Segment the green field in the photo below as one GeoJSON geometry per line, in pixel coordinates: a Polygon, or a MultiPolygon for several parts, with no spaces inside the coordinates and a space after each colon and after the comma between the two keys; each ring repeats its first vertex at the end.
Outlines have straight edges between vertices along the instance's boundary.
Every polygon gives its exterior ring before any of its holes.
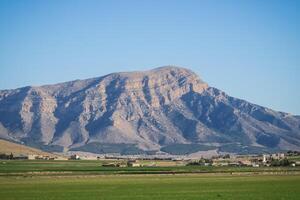
{"type": "MultiPolygon", "coordinates": [[[[102,163],[121,161],[73,161],[11,160],[9,161],[0,161],[0,200],[31,199],[45,200],[68,199],[128,199],[132,200],[137,199],[157,199],[161,200],[166,199],[179,200],[202,199],[288,199],[300,199],[300,167],[267,167],[263,168],[241,167],[212,167],[188,166],[132,167],[119,168],[117,167],[102,167],[102,163]]],[[[166,165],[169,161],[157,161],[158,164],[166,165]]]]}
{"type": "Polygon", "coordinates": [[[105,175],[107,176],[65,177],[56,176],[46,177],[37,176],[24,178],[25,177],[0,177],[0,194],[1,200],[18,199],[38,199],[42,200],[75,199],[98,199],[103,200],[124,199],[128,199],[132,200],[137,199],[150,200],[157,199],[161,200],[168,199],[176,200],[209,199],[282,199],[292,200],[300,198],[300,176],[264,176],[260,175],[242,176],[193,175],[105,175]]]}
{"type": "MultiPolygon", "coordinates": [[[[56,174],[81,175],[95,175],[118,174],[170,174],[193,173],[222,173],[259,172],[272,172],[276,173],[289,172],[295,172],[300,173],[300,167],[262,167],[258,168],[248,167],[221,167],[189,166],[169,166],[147,167],[127,167],[123,168],[117,167],[102,167],[102,163],[120,162],[124,161],[108,161],[110,160],[102,161],[89,161],[85,160],[71,161],[72,160],[64,161],[55,161],[33,160],[9,160],[7,161],[0,161],[0,176],[16,175],[29,176],[33,174],[43,175],[56,174]]],[[[167,161],[156,161],[160,165],[167,165],[167,161]]]]}

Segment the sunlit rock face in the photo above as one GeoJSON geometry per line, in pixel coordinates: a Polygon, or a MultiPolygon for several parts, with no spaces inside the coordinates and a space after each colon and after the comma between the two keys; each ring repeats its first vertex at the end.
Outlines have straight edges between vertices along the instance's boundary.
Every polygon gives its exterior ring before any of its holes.
{"type": "Polygon", "coordinates": [[[266,149],[283,150],[300,150],[300,118],[286,113],[278,112],[234,98],[215,88],[210,87],[193,72],[187,69],[167,66],[148,71],[139,72],[114,73],[102,77],[37,87],[26,87],[13,90],[6,90],[0,91],[0,138],[23,142],[30,145],[51,146],[59,146],[65,149],[79,148],[91,143],[112,144],[133,144],[139,149],[146,151],[158,151],[163,147],[174,144],[201,144],[213,147],[219,151],[230,152],[238,152],[244,148],[252,148],[258,151],[266,149]]]}

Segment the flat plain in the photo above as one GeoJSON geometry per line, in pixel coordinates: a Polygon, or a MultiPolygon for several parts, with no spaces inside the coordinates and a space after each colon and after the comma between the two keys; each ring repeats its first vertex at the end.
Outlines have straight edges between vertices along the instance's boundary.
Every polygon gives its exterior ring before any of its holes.
{"type": "Polygon", "coordinates": [[[7,176],[20,175],[24,176],[41,175],[63,175],[61,174],[70,175],[94,175],[123,174],[176,174],[199,173],[201,174],[206,173],[230,173],[234,174],[241,173],[271,173],[275,174],[294,173],[300,173],[300,167],[261,167],[257,168],[249,167],[236,167],[224,166],[220,167],[204,166],[182,166],[182,162],[170,161],[163,161],[159,160],[153,161],[143,161],[143,163],[155,163],[157,166],[131,167],[103,167],[102,164],[113,163],[126,163],[126,160],[66,160],[62,161],[50,160],[7,160],[3,161],[0,161],[0,176],[7,176]]]}
{"type": "Polygon", "coordinates": [[[288,200],[299,199],[300,195],[300,178],[299,167],[291,168],[274,168],[226,167],[206,167],[194,166],[186,167],[182,166],[162,167],[129,167],[121,168],[100,166],[106,161],[0,161],[0,200],[25,199],[53,200],[68,199],[97,199],[101,200],[128,199],[132,200],[137,199],[158,199],[162,200],[167,199],[177,200],[220,199],[273,199],[288,200]]]}
{"type": "Polygon", "coordinates": [[[300,176],[278,175],[267,176],[261,175],[242,176],[216,175],[202,175],[187,175],[122,175],[80,176],[53,176],[13,177],[0,177],[0,196],[2,200],[17,199],[39,199],[43,200],[60,199],[98,199],[102,200],[123,199],[161,199],[184,200],[203,199],[277,199],[285,199],[289,200],[294,199],[299,199],[300,195],[300,176]]]}

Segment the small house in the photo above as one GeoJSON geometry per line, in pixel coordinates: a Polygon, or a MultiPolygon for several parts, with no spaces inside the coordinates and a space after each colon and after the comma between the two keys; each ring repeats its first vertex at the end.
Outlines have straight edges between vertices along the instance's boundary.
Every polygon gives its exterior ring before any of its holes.
{"type": "Polygon", "coordinates": [[[80,158],[80,156],[76,154],[70,156],[70,160],[79,160],[80,158]]]}

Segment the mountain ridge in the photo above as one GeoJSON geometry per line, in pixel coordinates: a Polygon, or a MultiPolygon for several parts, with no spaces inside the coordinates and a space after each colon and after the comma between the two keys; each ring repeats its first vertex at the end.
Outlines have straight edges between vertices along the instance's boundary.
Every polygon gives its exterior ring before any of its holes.
{"type": "Polygon", "coordinates": [[[113,73],[100,77],[48,85],[31,87],[29,86],[17,89],[0,91],[0,138],[22,142],[40,147],[51,147],[63,149],[80,149],[89,144],[95,144],[94,148],[105,150],[111,143],[111,149],[115,149],[114,144],[125,144],[123,148],[145,151],[158,151],[167,146],[177,144],[187,145],[192,144],[215,147],[220,151],[231,151],[237,154],[247,147],[258,151],[277,150],[300,150],[300,118],[287,113],[275,111],[240,99],[234,98],[215,88],[211,87],[192,71],[188,69],[171,66],[166,66],[142,72],[127,72],[113,73]],[[234,144],[231,149],[225,146],[229,144],[234,144]],[[104,149],[103,144],[107,144],[104,149]]]}

